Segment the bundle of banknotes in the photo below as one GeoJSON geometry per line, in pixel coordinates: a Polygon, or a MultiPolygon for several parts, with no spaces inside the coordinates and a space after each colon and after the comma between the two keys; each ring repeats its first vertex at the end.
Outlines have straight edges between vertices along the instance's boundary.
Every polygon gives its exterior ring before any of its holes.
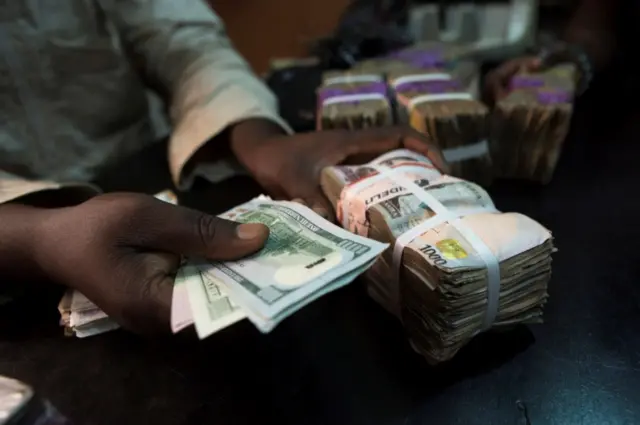
{"type": "Polygon", "coordinates": [[[577,71],[574,65],[564,64],[536,73],[520,73],[512,78],[510,92],[505,98],[498,102],[494,111],[491,126],[491,149],[496,168],[496,173],[499,177],[525,179],[545,183],[551,180],[562,149],[563,143],[569,130],[572,113],[577,71]]]}
{"type": "Polygon", "coordinates": [[[535,221],[521,214],[499,212],[486,192],[477,184],[439,173],[427,158],[405,149],[388,153],[365,165],[329,167],[323,170],[321,181],[322,188],[335,207],[338,221],[351,232],[393,245],[365,275],[370,296],[401,320],[415,350],[433,364],[448,360],[477,333],[491,328],[522,323],[538,323],[542,321],[543,307],[547,299],[547,287],[551,274],[551,255],[554,251],[551,233],[535,221]]]}
{"type": "Polygon", "coordinates": [[[417,70],[409,68],[388,73],[387,78],[395,95],[398,123],[408,125],[429,136],[443,152],[451,167],[451,174],[486,185],[492,182],[492,165],[488,141],[489,110],[479,99],[479,71],[476,64],[462,61],[448,67],[435,67],[429,70],[417,70]]]}
{"type": "MultiPolygon", "coordinates": [[[[178,271],[174,286],[171,317],[171,329],[177,333],[193,324],[200,338],[204,338],[247,317],[261,332],[269,332],[281,321],[316,299],[351,282],[374,263],[387,244],[353,234],[327,221],[308,208],[295,202],[277,201],[262,196],[225,212],[221,217],[244,223],[263,223],[269,227],[270,234],[264,248],[254,255],[237,261],[213,262],[197,259],[188,259],[178,271]]],[[[106,328],[97,325],[110,319],[93,304],[91,309],[93,321],[79,322],[73,319],[80,313],[73,300],[82,296],[75,291],[70,295],[71,303],[63,299],[61,310],[63,324],[75,332],[76,336],[90,336],[85,330],[93,323],[93,335],[106,328]]]]}
{"type": "Polygon", "coordinates": [[[442,149],[445,157],[451,166],[451,174],[485,185],[492,183],[493,171],[488,140],[488,108],[479,101],[479,68],[474,62],[462,60],[460,46],[444,43],[428,42],[395,52],[386,57],[368,60],[355,65],[353,69],[343,72],[333,71],[325,74],[323,85],[318,91],[318,128],[358,128],[387,125],[391,123],[409,125],[426,134],[442,149]],[[345,96],[343,92],[337,91],[329,101],[342,102],[338,104],[328,103],[326,93],[333,94],[330,82],[358,81],[366,81],[352,88],[354,93],[360,89],[360,95],[345,96]],[[383,94],[388,95],[388,99],[383,102],[383,94]],[[382,84],[383,75],[387,85],[382,84]]]}
{"type": "Polygon", "coordinates": [[[317,91],[317,129],[359,129],[385,126],[393,123],[392,107],[387,94],[387,88],[382,75],[368,73],[331,71],[324,74],[322,84],[317,91]]]}

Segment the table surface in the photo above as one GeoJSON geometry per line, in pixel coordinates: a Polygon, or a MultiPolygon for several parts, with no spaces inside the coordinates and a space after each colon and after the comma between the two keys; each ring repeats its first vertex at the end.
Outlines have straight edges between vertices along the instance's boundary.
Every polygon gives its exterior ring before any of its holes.
{"type": "MultiPolygon", "coordinates": [[[[507,333],[482,335],[466,347],[451,363],[433,369],[410,349],[397,322],[367,297],[359,283],[324,297],[282,323],[270,335],[262,335],[248,323],[241,323],[202,342],[189,333],[161,340],[146,340],[121,331],[83,340],[62,337],[54,300],[46,292],[27,303],[3,310],[0,317],[0,373],[30,383],[79,425],[128,423],[179,424],[430,424],[445,425],[640,424],[640,337],[637,333],[640,320],[640,255],[635,241],[640,239],[640,203],[634,183],[640,181],[640,145],[633,140],[640,130],[637,122],[598,100],[577,109],[574,124],[554,180],[546,187],[510,182],[497,184],[490,192],[501,211],[521,211],[553,230],[559,251],[554,258],[554,270],[544,325],[517,328],[507,333]]],[[[259,188],[248,179],[237,178],[216,187],[198,186],[184,201],[216,213],[259,194],[259,188]]],[[[111,177],[112,188],[121,188],[125,182],[149,180],[148,188],[168,180],[161,146],[136,176],[131,166],[111,177]],[[151,178],[153,169],[163,175],[159,179],[151,178]]]]}

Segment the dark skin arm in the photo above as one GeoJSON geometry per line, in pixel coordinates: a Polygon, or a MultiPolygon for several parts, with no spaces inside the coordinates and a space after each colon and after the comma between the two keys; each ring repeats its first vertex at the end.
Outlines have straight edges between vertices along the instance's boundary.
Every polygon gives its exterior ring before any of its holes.
{"type": "Polygon", "coordinates": [[[241,258],[260,249],[268,237],[268,229],[260,224],[239,224],[182,207],[170,205],[151,196],[131,193],[115,193],[98,196],[76,205],[51,208],[45,208],[16,203],[0,205],[0,283],[11,284],[55,282],[80,291],[125,328],[142,333],[166,332],[168,328],[174,280],[182,255],[223,261],[241,258]]]}
{"type": "Polygon", "coordinates": [[[0,274],[3,283],[12,283],[24,281],[33,281],[43,277],[36,260],[36,249],[39,237],[39,225],[45,217],[46,211],[31,206],[18,204],[6,204],[0,206],[0,253],[0,274]]]}
{"type": "Polygon", "coordinates": [[[581,46],[587,53],[590,57],[596,72],[601,70],[608,65],[612,57],[616,47],[616,43],[614,30],[615,22],[615,17],[617,10],[620,6],[620,0],[582,0],[579,6],[570,21],[564,33],[563,37],[564,41],[581,46]]]}
{"type": "Polygon", "coordinates": [[[324,167],[347,163],[363,163],[392,150],[403,148],[412,150],[425,156],[439,169],[446,173],[448,168],[440,152],[430,141],[428,137],[408,127],[401,126],[378,128],[357,131],[339,130],[318,131],[288,135],[279,126],[269,120],[257,118],[244,120],[232,125],[200,149],[194,156],[185,170],[191,169],[197,162],[219,160],[221,152],[232,153],[269,195],[276,199],[301,201],[319,214],[328,219],[333,217],[331,205],[324,196],[319,185],[321,171],[324,167]]]}
{"type": "MultiPolygon", "coordinates": [[[[570,20],[562,36],[562,40],[570,44],[579,46],[588,55],[594,73],[598,73],[608,66],[615,52],[616,42],[614,29],[617,13],[621,0],[582,0],[570,20]]],[[[510,60],[502,64],[487,75],[485,82],[485,91],[488,102],[497,101],[507,95],[509,82],[513,75],[521,71],[535,71],[547,66],[566,60],[566,55],[560,47],[558,53],[549,55],[546,63],[542,63],[538,56],[527,56],[510,60]]]]}

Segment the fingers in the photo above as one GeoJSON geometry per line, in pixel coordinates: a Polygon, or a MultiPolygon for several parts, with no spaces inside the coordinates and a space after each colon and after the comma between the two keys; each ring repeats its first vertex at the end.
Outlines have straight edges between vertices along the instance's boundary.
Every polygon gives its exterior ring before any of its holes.
{"type": "Polygon", "coordinates": [[[537,57],[526,57],[507,61],[489,73],[485,81],[485,90],[490,101],[495,102],[505,97],[509,92],[509,83],[512,77],[517,73],[523,71],[535,71],[541,68],[543,62],[537,57]]]}
{"type": "Polygon", "coordinates": [[[407,126],[390,126],[381,128],[369,129],[360,131],[353,133],[348,133],[349,140],[340,142],[346,145],[348,157],[367,157],[371,159],[394,149],[405,148],[412,150],[425,156],[440,170],[444,173],[449,173],[449,167],[440,150],[428,136],[419,132],[412,128],[407,126]]]}
{"type": "Polygon", "coordinates": [[[172,205],[152,198],[136,220],[139,224],[139,236],[142,240],[144,248],[169,252],[181,255],[202,257],[212,260],[229,260],[238,259],[253,253],[261,249],[268,238],[269,230],[265,225],[257,223],[242,224],[228,220],[223,219],[192,209],[172,205]]]}
{"type": "Polygon", "coordinates": [[[450,168],[441,151],[433,142],[426,138],[426,136],[413,129],[406,129],[407,134],[404,138],[404,147],[419,153],[427,157],[439,171],[445,174],[450,174],[450,168]]]}

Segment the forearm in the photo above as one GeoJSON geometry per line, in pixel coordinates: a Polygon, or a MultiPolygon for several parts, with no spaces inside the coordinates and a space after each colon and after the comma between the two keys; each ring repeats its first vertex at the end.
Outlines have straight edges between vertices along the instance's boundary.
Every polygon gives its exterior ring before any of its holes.
{"type": "Polygon", "coordinates": [[[0,205],[0,289],[8,284],[24,281],[34,281],[45,278],[39,266],[36,255],[41,225],[46,217],[48,210],[22,204],[9,203],[0,205]]]}
{"type": "Polygon", "coordinates": [[[203,0],[184,0],[177,8],[174,0],[158,0],[150,1],[120,0],[107,10],[119,29],[124,44],[144,65],[145,76],[148,81],[154,81],[170,101],[170,111],[173,127],[169,145],[169,160],[170,170],[175,183],[180,189],[187,190],[196,170],[201,176],[203,161],[208,166],[216,159],[229,159],[229,144],[214,145],[213,140],[220,140],[228,136],[227,129],[249,119],[260,119],[271,120],[289,132],[288,125],[279,117],[276,98],[266,85],[254,74],[248,64],[234,48],[225,33],[223,23],[203,0]]]}

